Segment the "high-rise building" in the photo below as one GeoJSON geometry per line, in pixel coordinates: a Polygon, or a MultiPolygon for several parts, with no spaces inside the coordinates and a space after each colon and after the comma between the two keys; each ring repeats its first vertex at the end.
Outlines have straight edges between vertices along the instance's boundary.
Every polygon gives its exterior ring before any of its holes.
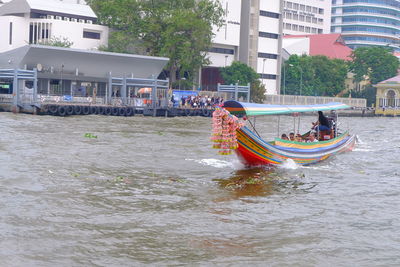
{"type": "Polygon", "coordinates": [[[315,34],[330,33],[331,13],[331,0],[291,0],[289,1],[283,1],[283,33],[286,35],[294,35],[315,34]]]}
{"type": "Polygon", "coordinates": [[[388,46],[397,49],[398,45],[400,30],[400,1],[396,0],[332,0],[332,18],[331,33],[340,33],[348,46],[354,49],[358,47],[369,46],[388,46]]]}
{"type": "Polygon", "coordinates": [[[282,42],[282,1],[278,0],[219,0],[226,11],[226,17],[225,24],[222,28],[215,32],[216,35],[213,41],[213,47],[209,53],[211,65],[202,71],[201,83],[204,90],[212,90],[221,79],[218,75],[218,67],[222,67],[229,66],[234,60],[238,60],[253,68],[260,76],[261,82],[265,85],[267,94],[278,94],[280,85],[280,69],[282,42]]]}

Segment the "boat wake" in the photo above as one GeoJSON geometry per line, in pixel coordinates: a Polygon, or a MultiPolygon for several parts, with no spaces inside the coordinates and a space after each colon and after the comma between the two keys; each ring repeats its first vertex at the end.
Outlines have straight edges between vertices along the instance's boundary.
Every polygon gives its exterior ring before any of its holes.
{"type": "Polygon", "coordinates": [[[231,162],[217,159],[209,158],[211,159],[185,159],[188,161],[193,161],[200,164],[207,166],[211,166],[217,168],[231,168],[238,169],[234,166],[236,165],[235,162],[231,162]]]}
{"type": "Polygon", "coordinates": [[[281,168],[286,169],[290,169],[292,170],[300,168],[298,167],[300,166],[296,164],[294,160],[290,159],[288,159],[282,164],[278,166],[281,168]]]}

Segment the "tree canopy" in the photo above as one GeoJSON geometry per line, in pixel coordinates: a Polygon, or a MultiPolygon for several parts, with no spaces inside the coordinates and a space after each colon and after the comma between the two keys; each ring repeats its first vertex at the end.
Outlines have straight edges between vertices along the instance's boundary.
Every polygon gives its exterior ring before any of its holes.
{"type": "Polygon", "coordinates": [[[264,85],[260,82],[258,74],[250,67],[245,64],[238,61],[234,61],[231,65],[226,67],[220,68],[220,72],[223,79],[226,84],[234,84],[238,83],[240,85],[246,85],[250,83],[250,98],[252,102],[261,103],[265,100],[265,89],[264,85]]]}
{"type": "Polygon", "coordinates": [[[169,72],[170,81],[174,83],[176,79],[176,73],[190,81],[194,80],[193,75],[200,67],[209,63],[206,55],[212,44],[213,27],[220,27],[224,21],[223,10],[219,1],[206,0],[93,0],[87,0],[98,16],[99,22],[112,28],[108,47],[108,51],[127,53],[145,53],[152,56],[162,56],[170,58],[167,68],[169,72]]]}
{"type": "Polygon", "coordinates": [[[397,75],[397,71],[399,67],[399,60],[392,54],[392,50],[387,48],[381,47],[362,47],[355,49],[352,53],[352,62],[350,65],[350,69],[355,75],[355,79],[358,83],[363,80],[368,76],[372,84],[376,84],[382,81],[397,75]]]}
{"type": "Polygon", "coordinates": [[[345,88],[345,80],[347,76],[348,68],[347,64],[345,61],[338,59],[330,59],[325,56],[308,56],[304,55],[300,56],[296,55],[292,55],[284,64],[282,68],[281,94],[319,96],[335,96],[345,88]]]}

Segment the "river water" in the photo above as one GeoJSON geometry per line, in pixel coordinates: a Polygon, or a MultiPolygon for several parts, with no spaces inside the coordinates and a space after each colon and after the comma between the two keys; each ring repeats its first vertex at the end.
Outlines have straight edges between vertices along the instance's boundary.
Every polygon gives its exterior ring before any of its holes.
{"type": "MultiPolygon", "coordinates": [[[[196,117],[167,118],[84,116],[67,118],[6,113],[0,113],[1,140],[0,145],[0,266],[125,266],[154,265],[198,265],[241,266],[251,264],[258,266],[400,266],[400,159],[398,155],[400,145],[400,126],[398,118],[342,118],[342,127],[350,127],[359,140],[355,151],[341,155],[314,166],[300,167],[289,163],[282,167],[271,169],[262,168],[244,169],[234,156],[219,156],[209,142],[211,123],[210,118],[196,117]]],[[[268,136],[276,135],[275,118],[268,117],[257,120],[259,132],[268,136]]],[[[293,126],[291,117],[281,117],[280,130],[288,133],[293,126]]],[[[305,117],[301,128],[307,129],[313,117],[305,117]]]]}

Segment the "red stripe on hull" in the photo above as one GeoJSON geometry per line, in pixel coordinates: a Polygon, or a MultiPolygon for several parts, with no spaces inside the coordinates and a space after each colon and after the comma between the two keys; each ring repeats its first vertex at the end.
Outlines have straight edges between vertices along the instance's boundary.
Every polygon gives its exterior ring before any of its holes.
{"type": "Polygon", "coordinates": [[[251,152],[239,144],[239,146],[235,151],[239,159],[243,164],[251,166],[270,165],[275,165],[276,163],[271,162],[262,158],[251,152]]]}

